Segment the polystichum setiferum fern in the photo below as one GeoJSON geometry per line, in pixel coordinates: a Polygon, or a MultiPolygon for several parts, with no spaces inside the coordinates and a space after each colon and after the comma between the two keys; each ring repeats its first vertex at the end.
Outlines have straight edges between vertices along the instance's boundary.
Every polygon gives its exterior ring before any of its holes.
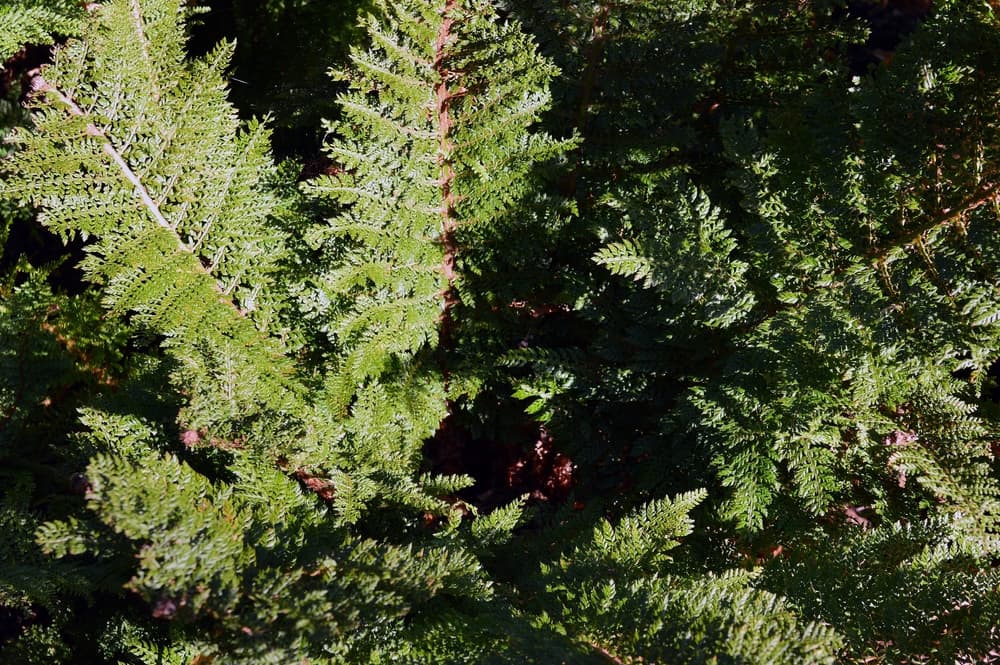
{"type": "Polygon", "coordinates": [[[40,72],[22,72],[32,88],[0,166],[3,229],[11,208],[81,250],[84,282],[66,290],[63,273],[11,239],[0,263],[0,523],[11,536],[0,545],[0,618],[12,617],[0,649],[11,662],[243,663],[440,662],[891,662],[982,658],[995,643],[997,464],[989,449],[997,429],[990,368],[998,356],[996,111],[998,35],[990,7],[941,1],[884,66],[852,73],[847,44],[864,39],[854,10],[835,3],[548,3],[463,0],[358,3],[365,38],[336,69],[340,113],[326,126],[324,174],[298,186],[296,163],[275,163],[267,121],[240,120],[225,91],[232,43],[191,58],[185,43],[190,3],[173,0],[113,0],[101,4],[17,3],[0,9],[0,55],[49,35],[67,37],[40,72]]]}

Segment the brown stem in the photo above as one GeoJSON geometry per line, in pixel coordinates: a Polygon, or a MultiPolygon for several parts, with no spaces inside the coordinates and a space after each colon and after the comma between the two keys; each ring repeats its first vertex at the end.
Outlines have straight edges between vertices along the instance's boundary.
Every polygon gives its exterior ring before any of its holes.
{"type": "Polygon", "coordinates": [[[453,419],[455,408],[450,396],[451,370],[449,360],[455,346],[454,333],[454,311],[460,301],[456,284],[457,280],[456,259],[460,248],[457,237],[458,223],[455,207],[456,196],[453,190],[455,174],[451,159],[454,146],[451,136],[453,121],[451,114],[451,102],[464,94],[461,85],[455,91],[449,90],[449,83],[458,73],[450,70],[447,65],[448,47],[454,23],[453,15],[459,0],[447,0],[442,10],[443,17],[435,44],[433,67],[437,75],[437,82],[434,89],[438,145],[437,163],[439,170],[438,186],[440,191],[441,243],[444,250],[440,269],[446,280],[446,285],[441,292],[442,309],[438,322],[438,359],[446,395],[445,414],[438,426],[434,439],[436,447],[447,457],[460,457],[464,442],[464,435],[453,419]]]}
{"type": "MultiPolygon", "coordinates": [[[[459,301],[456,285],[456,259],[458,251],[457,225],[453,187],[455,175],[451,162],[453,147],[451,139],[452,120],[450,112],[450,105],[453,98],[448,87],[450,73],[446,66],[447,48],[454,20],[452,15],[458,0],[447,0],[442,12],[443,18],[436,40],[433,66],[437,74],[438,81],[435,87],[435,110],[437,122],[438,153],[437,160],[440,171],[438,183],[440,190],[442,227],[441,242],[444,248],[441,269],[448,285],[442,292],[443,308],[439,321],[439,347],[442,357],[446,356],[453,345],[453,311],[459,301]]],[[[446,386],[448,381],[448,366],[442,361],[446,386]]]]}
{"type": "Polygon", "coordinates": [[[625,665],[624,661],[623,661],[608,650],[594,642],[591,641],[587,644],[602,656],[607,659],[607,661],[616,665],[625,665]]]}
{"type": "Polygon", "coordinates": [[[1000,185],[991,185],[982,189],[968,201],[962,204],[956,209],[947,209],[943,211],[942,216],[934,218],[921,225],[907,237],[898,239],[885,248],[871,253],[872,264],[875,265],[886,260],[891,252],[901,246],[915,246],[927,232],[953,224],[962,220],[967,214],[984,205],[1000,198],[1000,185]]]}
{"type": "MultiPolygon", "coordinates": [[[[936,229],[962,222],[965,216],[976,209],[991,202],[1000,200],[1000,185],[990,185],[983,188],[969,200],[957,207],[944,210],[941,216],[935,217],[921,225],[904,237],[898,237],[882,248],[872,248],[867,254],[871,266],[880,272],[887,297],[893,301],[893,287],[887,281],[887,260],[890,254],[902,247],[918,245],[925,234],[936,229]]],[[[782,312],[800,307],[803,302],[800,300],[794,304],[774,303],[764,312],[762,317],[736,329],[741,332],[747,332],[782,312]]],[[[803,289],[803,296],[837,285],[836,281],[827,286],[814,286],[803,289]]],[[[850,266],[842,266],[832,270],[835,277],[840,275],[850,266]]]]}

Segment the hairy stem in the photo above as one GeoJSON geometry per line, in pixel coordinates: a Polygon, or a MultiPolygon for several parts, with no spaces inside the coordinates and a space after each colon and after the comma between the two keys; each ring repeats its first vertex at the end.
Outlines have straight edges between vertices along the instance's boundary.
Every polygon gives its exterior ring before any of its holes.
{"type": "MultiPolygon", "coordinates": [[[[441,269],[448,283],[442,294],[443,308],[439,322],[439,347],[444,357],[453,345],[453,311],[459,300],[456,284],[457,276],[455,265],[458,251],[457,226],[453,188],[455,173],[450,161],[453,148],[451,137],[452,120],[450,112],[451,95],[448,86],[449,72],[446,66],[446,51],[453,24],[452,13],[456,5],[456,0],[447,0],[443,10],[443,18],[435,44],[434,67],[437,74],[437,83],[435,87],[435,110],[437,122],[438,153],[437,158],[440,171],[438,184],[440,188],[442,228],[441,241],[444,251],[441,269]]],[[[447,384],[448,376],[448,366],[443,362],[444,377],[447,384]]]]}

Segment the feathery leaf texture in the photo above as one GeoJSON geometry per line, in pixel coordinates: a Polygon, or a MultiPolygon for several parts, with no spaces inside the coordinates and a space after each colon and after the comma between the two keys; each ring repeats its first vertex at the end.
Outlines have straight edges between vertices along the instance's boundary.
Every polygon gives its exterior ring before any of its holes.
{"type": "MultiPolygon", "coordinates": [[[[188,0],[12,0],[0,8],[0,58],[31,42],[61,41],[33,81],[24,114],[10,113],[18,85],[1,102],[0,221],[11,236],[0,259],[0,529],[0,660],[6,662],[293,663],[683,663],[986,662],[998,643],[1000,520],[997,383],[1000,354],[1000,168],[1000,76],[995,4],[940,0],[896,33],[893,54],[871,52],[881,17],[911,16],[922,3],[512,0],[356,0],[366,41],[335,67],[339,112],[329,123],[323,174],[298,187],[299,163],[274,164],[267,121],[240,121],[224,83],[234,44],[187,57],[188,0]],[[83,254],[84,293],[66,293],[66,266],[29,246],[49,241],[29,216],[83,254]]],[[[319,0],[261,5],[267,15],[296,15],[319,0]]],[[[300,117],[330,108],[332,94],[300,117]]]]}
{"type": "Polygon", "coordinates": [[[279,343],[254,325],[254,311],[270,307],[268,291],[276,262],[282,258],[284,239],[267,217],[276,203],[267,181],[273,177],[266,128],[255,122],[241,130],[233,108],[227,103],[222,75],[233,47],[222,45],[201,60],[189,62],[183,56],[182,8],[179,2],[142,3],[132,0],[102,4],[80,40],[57,50],[54,63],[33,80],[33,128],[17,130],[12,139],[18,149],[5,169],[2,194],[39,207],[41,222],[61,236],[91,239],[83,266],[89,278],[105,286],[105,303],[114,313],[131,315],[134,321],[167,338],[183,364],[207,365],[212,361],[197,355],[198,345],[227,350],[229,368],[222,378],[251,389],[234,393],[230,412],[286,408],[296,388],[279,343]],[[117,77],[104,76],[109,57],[132,63],[117,77]]]}
{"type": "Polygon", "coordinates": [[[312,193],[341,203],[342,211],[323,234],[331,241],[338,239],[349,247],[342,264],[324,276],[319,286],[329,307],[331,335],[344,351],[342,383],[356,385],[391,375],[397,363],[412,363],[439,345],[439,337],[451,334],[453,312],[458,302],[456,282],[461,282],[462,256],[476,229],[496,225],[531,190],[526,176],[535,165],[556,156],[569,145],[530,129],[551,101],[545,87],[555,72],[514,22],[497,23],[490,3],[461,0],[437,7],[418,2],[380,3],[378,13],[365,21],[372,42],[368,50],[353,51],[350,90],[340,98],[344,118],[334,126],[335,138],[327,147],[338,173],[313,180],[308,187],[312,193]]]}

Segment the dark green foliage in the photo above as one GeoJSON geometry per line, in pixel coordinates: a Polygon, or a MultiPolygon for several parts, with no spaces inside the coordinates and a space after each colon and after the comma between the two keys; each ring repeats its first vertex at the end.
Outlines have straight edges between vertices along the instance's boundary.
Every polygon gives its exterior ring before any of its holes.
{"type": "Polygon", "coordinates": [[[676,576],[669,574],[671,557],[665,553],[677,546],[677,539],[690,535],[694,525],[686,514],[706,496],[703,491],[648,503],[635,514],[625,518],[615,527],[603,519],[583,544],[563,554],[557,563],[542,566],[542,580],[555,605],[551,617],[564,629],[594,647],[624,657],[641,657],[652,662],[705,662],[723,653],[730,659],[764,663],[833,662],[840,640],[831,628],[817,625],[801,626],[793,611],[778,597],[748,588],[751,576],[735,570],[720,576],[676,576]]]}
{"type": "Polygon", "coordinates": [[[991,2],[678,2],[388,1],[215,3],[215,14],[180,0],[110,0],[105,3],[13,2],[0,9],[0,61],[29,43],[68,38],[39,72],[12,58],[0,108],[0,211],[5,241],[0,282],[0,639],[0,661],[15,663],[692,663],[977,662],[1000,641],[997,363],[1000,356],[998,98],[999,12],[991,2]],[[892,9],[905,18],[887,42],[878,17],[892,9]],[[242,44],[215,43],[214,32],[241,36],[242,44]],[[326,158],[313,154],[324,127],[326,158]]]}
{"type": "MultiPolygon", "coordinates": [[[[274,133],[273,143],[277,154],[285,155],[292,151],[311,162],[315,159],[322,137],[321,121],[337,113],[336,97],[343,87],[327,74],[331,66],[346,59],[351,45],[357,43],[363,36],[358,20],[373,4],[368,0],[300,0],[293,2],[282,0],[219,0],[202,3],[212,10],[199,15],[192,31],[192,50],[211,50],[220,32],[237,43],[232,65],[232,99],[244,117],[269,115],[274,133]]],[[[315,173],[315,168],[307,162],[306,168],[315,173]]]]}
{"type": "Polygon", "coordinates": [[[81,602],[94,602],[93,576],[107,573],[104,569],[68,566],[44,556],[34,543],[36,530],[41,526],[41,510],[52,516],[74,512],[86,480],[80,472],[87,458],[68,452],[66,425],[74,419],[74,409],[89,397],[107,391],[126,370],[127,361],[121,352],[129,331],[115,322],[101,322],[99,302],[89,297],[70,298],[53,293],[45,283],[46,272],[22,265],[2,284],[3,299],[0,311],[0,364],[4,383],[0,387],[0,480],[0,527],[6,535],[0,547],[0,603],[5,613],[5,640],[12,625],[24,635],[10,647],[10,662],[65,662],[72,653],[63,641],[67,635],[80,637],[101,627],[74,615],[81,602]]]}
{"type": "Polygon", "coordinates": [[[803,533],[788,556],[780,558],[765,571],[764,585],[788,597],[792,604],[808,614],[836,624],[856,654],[872,653],[891,663],[920,659],[928,650],[928,636],[935,635],[934,656],[938,662],[959,662],[987,652],[996,645],[996,619],[1000,606],[998,573],[990,559],[996,552],[986,543],[962,538],[951,521],[939,520],[906,526],[896,525],[881,527],[865,534],[849,533],[834,539],[822,532],[803,533]]]}

